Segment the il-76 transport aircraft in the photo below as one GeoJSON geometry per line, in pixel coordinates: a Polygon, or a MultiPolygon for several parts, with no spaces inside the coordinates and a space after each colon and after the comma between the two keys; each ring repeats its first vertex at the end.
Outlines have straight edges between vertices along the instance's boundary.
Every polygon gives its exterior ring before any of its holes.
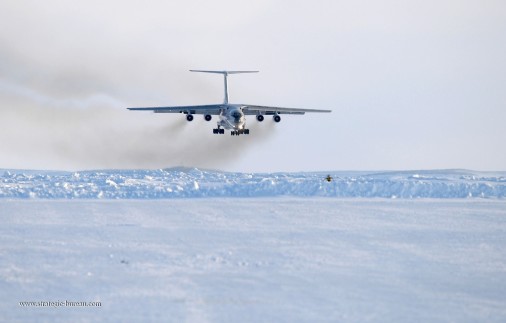
{"type": "Polygon", "coordinates": [[[231,130],[231,135],[249,134],[249,129],[246,128],[246,115],[255,115],[258,122],[262,122],[265,115],[272,115],[275,122],[281,122],[280,114],[293,114],[302,115],[308,112],[331,112],[331,110],[301,109],[254,105],[250,104],[237,104],[229,103],[227,77],[232,74],[249,73],[256,73],[259,71],[221,71],[199,70],[189,70],[192,72],[214,73],[224,75],[224,102],[220,104],[185,106],[149,107],[143,107],[127,108],[130,110],[144,110],[153,111],[156,113],[182,113],[186,114],[186,119],[191,122],[194,118],[193,114],[203,114],[206,121],[210,121],[213,115],[218,115],[219,119],[217,123],[217,128],[213,129],[213,134],[224,134],[225,129],[231,130]]]}

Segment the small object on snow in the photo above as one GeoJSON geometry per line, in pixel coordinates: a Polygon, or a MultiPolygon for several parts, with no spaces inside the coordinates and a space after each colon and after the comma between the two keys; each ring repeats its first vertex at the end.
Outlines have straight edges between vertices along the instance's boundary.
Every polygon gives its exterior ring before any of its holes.
{"type": "Polygon", "coordinates": [[[326,175],[328,176],[324,179],[328,182],[330,182],[334,179],[329,175],[326,175]]]}

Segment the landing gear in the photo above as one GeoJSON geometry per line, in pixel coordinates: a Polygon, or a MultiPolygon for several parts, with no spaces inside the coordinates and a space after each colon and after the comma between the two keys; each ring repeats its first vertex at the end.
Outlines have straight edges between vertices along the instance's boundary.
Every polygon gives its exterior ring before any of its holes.
{"type": "Polygon", "coordinates": [[[231,136],[238,136],[242,134],[250,135],[249,134],[249,129],[242,129],[240,130],[232,130],[231,132],[231,136]]]}
{"type": "Polygon", "coordinates": [[[224,134],[224,129],[218,128],[214,129],[213,130],[213,134],[224,134]]]}

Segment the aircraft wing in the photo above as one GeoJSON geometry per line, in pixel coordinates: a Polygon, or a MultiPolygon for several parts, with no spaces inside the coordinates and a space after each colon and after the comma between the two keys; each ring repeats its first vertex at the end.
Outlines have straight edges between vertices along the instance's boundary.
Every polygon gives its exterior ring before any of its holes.
{"type": "Polygon", "coordinates": [[[306,113],[306,112],[327,113],[331,112],[331,110],[306,109],[289,108],[279,107],[265,106],[251,105],[246,104],[242,105],[243,109],[243,113],[249,115],[254,115],[261,114],[265,115],[286,114],[297,114],[302,115],[306,113]]]}
{"type": "Polygon", "coordinates": [[[200,114],[219,115],[222,108],[224,108],[222,104],[216,104],[212,105],[207,105],[185,106],[179,106],[157,107],[136,107],[128,108],[129,110],[146,111],[152,111],[156,113],[179,113],[196,114],[200,114]]]}

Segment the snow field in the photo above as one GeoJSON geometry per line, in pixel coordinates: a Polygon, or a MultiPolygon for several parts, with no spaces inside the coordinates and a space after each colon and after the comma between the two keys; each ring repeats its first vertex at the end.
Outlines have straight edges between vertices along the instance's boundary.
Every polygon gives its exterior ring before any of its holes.
{"type": "Polygon", "coordinates": [[[218,322],[369,321],[397,322],[416,321],[473,321],[504,322],[506,318],[506,202],[502,200],[429,200],[294,198],[131,200],[0,200],[0,257],[0,310],[2,320],[10,322],[23,321],[53,322],[66,321],[218,322]],[[20,301],[101,301],[102,307],[21,307],[20,301]]]}
{"type": "Polygon", "coordinates": [[[506,172],[480,172],[464,170],[450,170],[379,172],[327,172],[275,173],[238,173],[204,170],[193,168],[171,168],[155,170],[117,170],[65,172],[5,170],[0,177],[0,198],[85,199],[145,199],[211,197],[270,197],[277,196],[324,197],[439,198],[506,198],[506,172]],[[328,174],[332,176],[331,183],[325,180],[328,174]]]}

